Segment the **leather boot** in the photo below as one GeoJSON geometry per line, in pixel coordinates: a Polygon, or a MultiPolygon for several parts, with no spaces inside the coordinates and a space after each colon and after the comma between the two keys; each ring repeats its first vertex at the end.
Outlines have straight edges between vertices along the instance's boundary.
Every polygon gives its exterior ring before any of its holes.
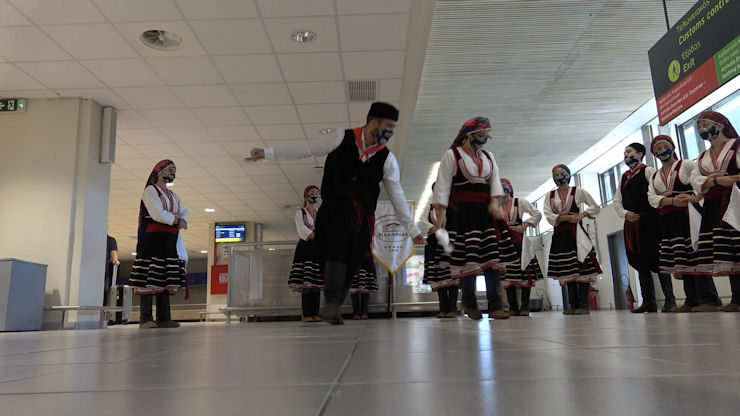
{"type": "Polygon", "coordinates": [[[303,289],[301,293],[302,312],[303,322],[313,322],[313,314],[311,309],[312,303],[312,293],[310,293],[310,289],[303,289]]]}
{"type": "Polygon", "coordinates": [[[509,303],[509,315],[514,316],[518,316],[520,312],[520,309],[518,305],[518,300],[516,294],[516,290],[517,290],[516,286],[511,286],[505,289],[508,303],[509,303]]]}
{"type": "Polygon", "coordinates": [[[574,282],[570,282],[566,285],[568,297],[568,302],[570,306],[568,309],[564,310],[565,315],[571,315],[574,311],[580,307],[578,295],[578,283],[574,282]],[[565,312],[571,311],[571,313],[565,313],[565,312]]]}
{"type": "Polygon", "coordinates": [[[337,261],[327,261],[325,267],[324,275],[325,279],[325,292],[324,290],[325,300],[324,305],[320,310],[320,316],[322,320],[332,325],[343,325],[344,323],[341,315],[340,308],[347,293],[343,291],[346,285],[345,279],[347,278],[347,268],[345,264],[337,261]]]}
{"type": "Polygon", "coordinates": [[[352,320],[359,320],[360,318],[360,311],[361,307],[360,302],[360,294],[358,293],[352,293],[350,294],[352,306],[353,313],[352,311],[352,320]]]}
{"type": "Polygon", "coordinates": [[[437,292],[439,303],[439,312],[436,317],[439,318],[445,318],[447,313],[448,305],[447,306],[448,300],[448,295],[447,288],[440,288],[437,292]]]}
{"type": "Polygon", "coordinates": [[[589,283],[578,283],[578,289],[579,307],[574,310],[574,315],[586,315],[590,314],[588,300],[590,285],[589,283]]]}
{"type": "Polygon", "coordinates": [[[659,279],[663,293],[665,298],[663,308],[662,306],[661,312],[673,312],[676,307],[675,296],[673,292],[673,287],[672,282],[671,275],[667,273],[659,273],[659,279]]]}
{"type": "Polygon", "coordinates": [[[368,293],[361,293],[360,296],[360,319],[365,320],[369,319],[368,318],[369,302],[369,298],[370,294],[368,293]]]}
{"type": "Polygon", "coordinates": [[[531,288],[527,287],[521,287],[521,303],[520,312],[519,316],[529,316],[529,312],[530,298],[531,288]]]}
{"type": "Polygon", "coordinates": [[[657,305],[655,299],[654,286],[652,276],[649,271],[643,271],[639,273],[639,280],[641,292],[643,299],[643,304],[639,307],[631,311],[632,313],[636,313],[657,312],[657,305]]]}

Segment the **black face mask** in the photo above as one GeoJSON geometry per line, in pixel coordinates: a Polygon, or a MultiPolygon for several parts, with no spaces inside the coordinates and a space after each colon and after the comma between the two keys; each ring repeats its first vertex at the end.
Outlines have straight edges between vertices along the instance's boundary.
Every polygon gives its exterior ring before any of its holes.
{"type": "Polygon", "coordinates": [[[673,149],[669,147],[664,151],[662,153],[656,154],[656,157],[662,161],[663,162],[669,161],[673,153],[673,149]]]}
{"type": "Polygon", "coordinates": [[[390,129],[381,129],[379,132],[375,133],[375,137],[378,144],[383,145],[387,143],[393,135],[394,131],[390,129]]]}
{"type": "Polygon", "coordinates": [[[318,196],[311,195],[307,196],[307,202],[311,204],[314,204],[318,202],[319,200],[319,196],[318,196]]]}
{"type": "Polygon", "coordinates": [[[704,130],[699,133],[703,140],[712,140],[719,136],[719,130],[715,127],[717,126],[712,126],[708,129],[704,130]]]}
{"type": "Polygon", "coordinates": [[[171,174],[173,175],[164,175],[163,178],[164,182],[167,183],[172,183],[175,179],[175,174],[171,174]]]}
{"type": "Polygon", "coordinates": [[[639,160],[633,156],[628,156],[624,158],[624,162],[630,169],[634,169],[639,163],[639,160]]]}

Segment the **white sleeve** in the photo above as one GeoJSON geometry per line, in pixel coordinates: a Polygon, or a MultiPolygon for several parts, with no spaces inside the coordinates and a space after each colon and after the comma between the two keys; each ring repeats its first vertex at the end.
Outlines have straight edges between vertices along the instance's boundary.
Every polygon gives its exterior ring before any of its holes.
{"type": "Polygon", "coordinates": [[[303,210],[298,210],[295,215],[295,222],[299,238],[303,240],[307,240],[309,235],[314,231],[307,227],[304,221],[303,216],[303,210]]]}
{"type": "Polygon", "coordinates": [[[551,225],[555,226],[557,222],[557,218],[558,214],[552,212],[551,203],[550,192],[548,192],[545,197],[543,203],[543,209],[545,216],[547,220],[551,225]]]}
{"type": "Polygon", "coordinates": [[[434,205],[437,206],[447,207],[452,184],[452,180],[457,169],[455,157],[452,149],[448,149],[444,154],[440,163],[436,181],[432,200],[434,205]]]}
{"type": "Polygon", "coordinates": [[[490,195],[493,197],[502,197],[505,195],[500,180],[499,168],[494,157],[491,153],[484,150],[491,157],[492,165],[492,173],[490,183],[490,195]]]}
{"type": "Polygon", "coordinates": [[[429,229],[430,229],[435,225],[429,222],[429,218],[430,210],[434,213],[433,207],[432,209],[430,205],[427,210],[425,212],[426,215],[420,219],[419,226],[421,226],[422,232],[426,234],[428,234],[429,229]]]}
{"type": "Polygon", "coordinates": [[[692,181],[695,168],[698,169],[696,161],[686,159],[688,160],[683,160],[681,168],[678,173],[678,177],[683,183],[687,184],[691,184],[694,191],[697,194],[701,193],[701,186],[698,190],[692,181]]]}
{"type": "Polygon", "coordinates": [[[542,213],[533,206],[530,202],[525,199],[519,198],[519,208],[522,213],[526,213],[531,216],[525,221],[531,223],[536,226],[540,222],[542,217],[542,213]]]}
{"type": "Polygon", "coordinates": [[[180,218],[186,221],[187,222],[189,222],[189,212],[185,205],[183,204],[181,200],[177,194],[173,192],[174,198],[176,199],[178,206],[178,211],[176,215],[176,217],[180,218]]]}
{"type": "Polygon", "coordinates": [[[589,206],[584,210],[595,217],[599,214],[600,208],[590,194],[586,191],[579,187],[578,187],[576,191],[575,198],[576,203],[579,205],[583,203],[589,206]]]}
{"type": "Polygon", "coordinates": [[[390,198],[390,200],[395,212],[395,216],[408,232],[411,237],[413,238],[421,234],[419,228],[413,223],[413,219],[406,200],[405,194],[400,183],[400,172],[397,161],[394,155],[389,152],[384,164],[383,171],[383,184],[390,198]]]}
{"type": "Polygon", "coordinates": [[[344,130],[338,130],[329,134],[303,143],[279,146],[274,148],[268,148],[264,149],[266,160],[291,160],[302,159],[310,157],[318,157],[326,155],[339,146],[344,138],[344,130]]]}
{"type": "Polygon", "coordinates": [[[613,204],[616,212],[619,217],[623,218],[627,215],[626,214],[628,211],[624,209],[622,202],[621,188],[621,184],[615,191],[613,197],[613,204]]]}
{"type": "Polygon", "coordinates": [[[697,159],[694,166],[692,170],[691,178],[690,182],[694,190],[698,193],[702,193],[703,186],[705,182],[709,177],[702,175],[699,167],[701,163],[701,159],[697,159]]]}
{"type": "Polygon", "coordinates": [[[156,190],[153,185],[149,185],[145,189],[142,195],[142,200],[148,212],[152,219],[160,223],[171,225],[175,222],[175,215],[165,210],[159,197],[156,190]]]}
{"type": "Polygon", "coordinates": [[[656,175],[652,175],[646,179],[648,179],[648,201],[653,208],[659,208],[660,201],[664,198],[662,195],[658,195],[655,189],[654,182],[656,175]]]}

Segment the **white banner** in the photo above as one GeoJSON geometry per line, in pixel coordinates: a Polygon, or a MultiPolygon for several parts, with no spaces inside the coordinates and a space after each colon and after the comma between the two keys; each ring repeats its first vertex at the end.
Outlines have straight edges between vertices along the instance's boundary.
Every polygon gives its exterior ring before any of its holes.
{"type": "MultiPolygon", "coordinates": [[[[373,236],[373,244],[372,251],[374,256],[390,273],[394,273],[400,269],[413,254],[414,250],[414,246],[413,242],[404,226],[396,218],[394,210],[390,201],[378,201],[375,213],[375,228],[373,236]]],[[[410,211],[413,218],[413,202],[408,202],[410,211]]]]}

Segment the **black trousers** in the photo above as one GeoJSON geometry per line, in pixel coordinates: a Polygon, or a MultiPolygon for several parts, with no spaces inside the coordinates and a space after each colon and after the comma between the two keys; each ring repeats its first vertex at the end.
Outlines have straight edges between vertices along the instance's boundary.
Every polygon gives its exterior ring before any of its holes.
{"type": "Polygon", "coordinates": [[[517,286],[512,286],[506,289],[507,299],[509,303],[509,311],[514,312],[521,312],[522,310],[529,311],[529,301],[531,290],[531,288],[527,287],[521,287],[521,307],[516,295],[517,290],[517,286]]]}
{"type": "Polygon", "coordinates": [[[656,303],[655,291],[653,279],[651,271],[648,267],[642,270],[638,270],[639,276],[638,274],[639,280],[640,288],[643,301],[643,305],[655,307],[656,303]]]}
{"type": "Polygon", "coordinates": [[[736,304],[740,304],[740,273],[735,275],[729,275],[731,290],[732,294],[731,303],[736,304]]]}
{"type": "Polygon", "coordinates": [[[152,308],[152,298],[156,297],[157,317],[157,322],[171,321],[170,306],[170,296],[169,292],[165,290],[165,291],[153,295],[153,294],[140,295],[140,323],[153,321],[152,308]]]}
{"type": "Polygon", "coordinates": [[[360,315],[368,313],[369,299],[369,293],[353,293],[350,295],[353,309],[353,315],[360,315]]]}
{"type": "Polygon", "coordinates": [[[588,308],[589,283],[568,282],[567,285],[567,289],[570,307],[569,309],[588,308]]]}
{"type": "Polygon", "coordinates": [[[438,290],[437,293],[439,300],[439,308],[440,312],[447,313],[451,312],[456,313],[457,311],[457,304],[459,288],[455,286],[451,287],[446,287],[438,290]]]}
{"type": "MultiPolygon", "coordinates": [[[[486,283],[486,291],[489,311],[502,310],[502,302],[501,297],[498,291],[498,287],[500,283],[500,271],[489,268],[484,270],[484,274],[486,283]]],[[[466,308],[473,309],[478,309],[476,293],[476,284],[477,276],[468,276],[461,279],[462,303],[466,308]]]]}
{"type": "Polygon", "coordinates": [[[319,288],[309,288],[302,290],[302,309],[303,317],[309,317],[318,316],[319,314],[320,298],[321,294],[319,288]]]}

